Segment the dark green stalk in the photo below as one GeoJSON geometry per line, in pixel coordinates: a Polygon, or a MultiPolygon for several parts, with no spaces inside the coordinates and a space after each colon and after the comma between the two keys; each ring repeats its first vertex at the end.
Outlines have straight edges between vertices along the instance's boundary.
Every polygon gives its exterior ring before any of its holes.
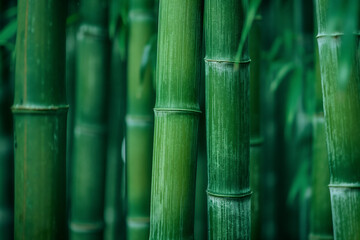
{"type": "Polygon", "coordinates": [[[72,192],[70,234],[71,240],[84,239],[103,239],[104,219],[105,175],[107,152],[107,99],[109,50],[108,27],[108,1],[100,0],[81,0],[80,10],[82,21],[79,27],[77,39],[77,61],[76,90],[75,105],[76,105],[74,129],[74,143],[72,165],[72,192]]]}
{"type": "Polygon", "coordinates": [[[124,201],[122,194],[124,183],[123,181],[124,163],[122,156],[122,146],[125,134],[126,94],[126,58],[122,54],[120,50],[120,34],[124,29],[124,25],[120,26],[117,25],[119,19],[120,11],[123,6],[123,1],[113,0],[110,8],[112,13],[109,20],[114,22],[118,29],[114,29],[114,35],[112,41],[110,89],[109,116],[109,129],[113,129],[108,134],[108,151],[105,198],[105,228],[104,239],[108,240],[125,239],[125,226],[124,201]]]}
{"type": "Polygon", "coordinates": [[[194,218],[195,184],[197,148],[198,125],[200,108],[199,103],[199,91],[201,58],[202,14],[202,0],[169,0],[160,2],[159,17],[159,30],[157,64],[154,145],[152,182],[150,226],[150,239],[194,239],[194,218]]]}
{"type": "Polygon", "coordinates": [[[29,240],[62,240],[67,239],[66,194],[66,125],[67,113],[65,81],[65,27],[67,3],[59,1],[33,0],[18,0],[18,27],[17,32],[16,55],[15,92],[14,104],[12,108],[14,114],[15,150],[15,240],[29,240]]]}
{"type": "MultiPolygon", "coordinates": [[[[71,163],[73,143],[74,118],[75,100],[75,85],[76,71],[75,67],[76,55],[76,35],[78,26],[78,22],[73,20],[67,25],[66,32],[66,78],[67,100],[69,107],[67,122],[67,192],[68,204],[70,201],[70,190],[71,182],[70,184],[71,163]]],[[[67,19],[75,19],[78,12],[78,6],[79,0],[68,0],[68,12],[67,19]]]]}
{"type": "Polygon", "coordinates": [[[240,39],[248,1],[228,0],[206,0],[205,5],[205,43],[206,55],[205,59],[206,79],[206,113],[208,164],[208,203],[209,239],[250,239],[251,212],[250,201],[249,150],[249,65],[248,47],[246,43],[239,63],[234,59],[240,39]]]}
{"type": "MultiPolygon", "coordinates": [[[[123,226],[125,223],[123,213],[123,202],[121,194],[122,183],[122,179],[124,164],[122,157],[122,143],[124,139],[125,130],[124,127],[125,109],[126,73],[125,62],[120,58],[118,43],[114,42],[113,44],[111,70],[110,96],[109,111],[109,129],[113,129],[109,131],[108,142],[108,155],[106,175],[105,219],[106,224],[105,235],[105,240],[113,240],[118,239],[120,235],[123,239],[125,229],[123,226]]],[[[117,37],[114,41],[118,41],[117,37]]]]}
{"type": "MultiPolygon", "coordinates": [[[[206,140],[205,111],[205,65],[204,61],[201,61],[201,65],[200,100],[200,108],[202,112],[200,115],[199,123],[198,142],[197,164],[196,181],[195,208],[194,238],[199,240],[204,239],[208,239],[207,214],[207,196],[206,192],[207,186],[207,165],[206,144],[206,140]]],[[[202,59],[205,55],[204,39],[202,39],[202,59]]]]}
{"type": "Polygon", "coordinates": [[[260,112],[260,75],[261,43],[261,38],[259,22],[261,17],[259,15],[254,22],[249,36],[249,51],[252,61],[251,65],[250,84],[250,160],[250,182],[253,193],[251,200],[251,240],[261,239],[260,206],[260,167],[263,149],[263,138],[260,129],[261,123],[260,112]]]}
{"type": "Polygon", "coordinates": [[[153,131],[154,125],[153,118],[153,110],[155,98],[151,68],[149,64],[142,75],[142,60],[145,53],[145,48],[156,31],[156,21],[153,0],[130,0],[129,11],[129,21],[130,31],[129,35],[128,74],[128,95],[126,125],[126,146],[127,192],[127,238],[131,240],[134,239],[149,239],[150,217],[150,205],[151,183],[153,136],[153,131]]]}
{"type": "MultiPolygon", "coordinates": [[[[13,157],[12,134],[12,128],[11,124],[12,120],[10,107],[11,103],[10,73],[9,69],[10,61],[10,53],[4,47],[0,46],[0,217],[0,235],[2,240],[9,240],[13,239],[13,221],[14,223],[13,214],[14,209],[13,200],[13,157]]],[[[0,30],[8,24],[3,17],[2,19],[2,14],[6,9],[5,1],[1,0],[0,3],[0,30]]]]}
{"type": "Polygon", "coordinates": [[[317,13],[319,57],[320,61],[323,95],[326,135],[330,173],[330,189],[334,234],[334,238],[338,240],[360,239],[360,127],[358,123],[360,116],[360,61],[360,52],[358,28],[359,21],[356,22],[356,28],[345,30],[348,25],[342,25],[343,21],[350,16],[342,9],[355,9],[357,16],[359,15],[359,9],[355,8],[354,1],[317,0],[316,5],[317,13]],[[351,46],[347,44],[341,44],[348,39],[351,39],[354,44],[354,49],[348,57],[347,66],[353,71],[344,80],[343,55],[351,46]],[[342,7],[334,8],[335,4],[342,7]]]}

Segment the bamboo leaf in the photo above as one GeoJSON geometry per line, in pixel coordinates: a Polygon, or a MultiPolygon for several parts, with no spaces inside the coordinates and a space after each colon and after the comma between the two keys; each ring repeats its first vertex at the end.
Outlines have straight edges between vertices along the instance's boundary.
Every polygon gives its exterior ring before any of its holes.
{"type": "Polygon", "coordinates": [[[79,22],[81,18],[80,15],[81,14],[76,13],[74,14],[73,14],[67,17],[66,21],[66,25],[69,26],[70,26],[79,22]]]}
{"type": "Polygon", "coordinates": [[[145,45],[143,53],[141,60],[140,69],[140,84],[142,84],[143,83],[146,71],[151,63],[154,61],[154,53],[156,50],[157,35],[156,34],[151,37],[146,45],[145,45]]]}
{"type": "Polygon", "coordinates": [[[279,86],[288,74],[289,74],[294,70],[295,66],[293,62],[290,62],[290,63],[283,65],[282,66],[278,72],[276,76],[271,84],[270,89],[272,92],[276,91],[279,86]]]}
{"type": "MultiPolygon", "coordinates": [[[[241,60],[241,56],[244,46],[245,43],[248,36],[253,22],[256,16],[256,14],[261,2],[261,0],[254,0],[253,2],[252,0],[246,17],[245,22],[242,33],[241,32],[241,37],[239,45],[236,56],[236,60],[239,61],[241,60]]],[[[243,5],[245,4],[243,0],[243,5]]]]}
{"type": "Polygon", "coordinates": [[[288,195],[287,202],[288,205],[293,205],[297,196],[301,196],[306,189],[307,187],[307,179],[309,166],[309,161],[303,161],[301,164],[299,169],[294,179],[288,195]]]}
{"type": "Polygon", "coordinates": [[[15,6],[13,7],[8,8],[3,14],[2,12],[2,14],[5,19],[9,19],[15,17],[16,17],[17,13],[17,7],[15,6]]]}
{"type": "Polygon", "coordinates": [[[270,50],[264,54],[265,58],[270,61],[271,60],[275,59],[275,58],[278,54],[280,52],[281,46],[282,46],[284,41],[283,38],[283,37],[278,36],[272,45],[270,50]]]}
{"type": "Polygon", "coordinates": [[[17,25],[17,20],[15,19],[11,21],[0,31],[0,45],[5,45],[10,39],[16,35],[17,25]]]}

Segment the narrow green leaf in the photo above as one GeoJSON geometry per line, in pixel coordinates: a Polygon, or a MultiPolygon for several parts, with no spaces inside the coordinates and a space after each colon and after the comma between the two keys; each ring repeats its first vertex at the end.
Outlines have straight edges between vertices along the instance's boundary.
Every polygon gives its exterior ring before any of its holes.
{"type": "Polygon", "coordinates": [[[293,62],[289,62],[289,63],[282,65],[276,76],[272,82],[270,88],[271,92],[272,92],[276,91],[279,86],[285,78],[289,73],[294,70],[295,66],[293,62]]]}
{"type": "Polygon", "coordinates": [[[144,79],[145,73],[148,68],[148,67],[153,60],[152,56],[154,55],[154,49],[156,50],[157,35],[155,34],[150,38],[148,42],[144,48],[143,54],[141,59],[140,70],[140,83],[142,83],[144,79]]]}
{"type": "MultiPolygon", "coordinates": [[[[241,56],[244,45],[248,36],[253,22],[256,16],[256,14],[261,2],[261,0],[254,0],[253,2],[252,0],[246,17],[245,22],[241,36],[240,42],[239,45],[236,56],[236,60],[239,61],[241,60],[241,56]]],[[[243,4],[246,4],[246,0],[245,3],[243,0],[243,4]]]]}
{"type": "Polygon", "coordinates": [[[17,20],[15,19],[11,21],[0,31],[0,43],[3,43],[8,41],[13,37],[15,36],[17,28],[17,20]]]}

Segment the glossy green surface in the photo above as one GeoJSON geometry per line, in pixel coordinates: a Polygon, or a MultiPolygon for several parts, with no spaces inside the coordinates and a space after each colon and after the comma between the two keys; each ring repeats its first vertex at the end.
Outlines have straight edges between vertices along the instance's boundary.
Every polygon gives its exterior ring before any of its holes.
{"type": "Polygon", "coordinates": [[[225,1],[215,0],[206,0],[205,5],[205,42],[206,106],[207,141],[208,161],[208,205],[209,227],[209,239],[217,239],[221,238],[232,239],[250,239],[250,221],[251,217],[250,200],[251,193],[250,188],[249,155],[250,142],[249,121],[249,63],[248,48],[246,43],[241,58],[241,62],[235,66],[235,58],[247,6],[243,6],[243,1],[229,0],[225,1]]]}
{"type": "Polygon", "coordinates": [[[65,88],[65,23],[66,3],[57,1],[35,0],[19,0],[18,5],[18,20],[16,57],[15,94],[13,109],[14,116],[15,178],[15,239],[41,240],[56,239],[60,240],[67,239],[66,188],[66,115],[67,110],[65,88]]]}
{"type": "Polygon", "coordinates": [[[108,87],[109,81],[108,77],[109,67],[109,42],[107,32],[107,1],[99,0],[83,0],[80,6],[82,18],[77,37],[77,63],[76,86],[74,136],[73,158],[72,161],[71,217],[69,226],[70,230],[70,237],[73,240],[84,239],[103,239],[104,221],[105,177],[107,154],[107,113],[108,87]]]}
{"type": "Polygon", "coordinates": [[[201,41],[202,31],[201,27],[202,17],[202,0],[168,0],[160,2],[156,88],[155,124],[152,181],[150,226],[150,239],[194,239],[194,233],[195,176],[196,172],[197,142],[199,115],[199,90],[201,59],[201,41]]]}
{"type": "Polygon", "coordinates": [[[141,76],[142,60],[147,45],[156,32],[156,21],[154,4],[154,0],[130,0],[129,5],[129,24],[130,28],[129,35],[128,70],[128,85],[126,129],[126,161],[127,183],[127,204],[128,208],[127,217],[127,238],[133,240],[149,238],[150,218],[151,173],[152,169],[153,133],[153,109],[155,102],[155,93],[153,87],[153,76],[150,63],[145,70],[144,76],[141,76]]]}
{"type": "MultiPolygon", "coordinates": [[[[360,238],[360,150],[359,146],[360,142],[360,125],[357,123],[360,116],[360,81],[359,73],[360,66],[359,35],[354,33],[355,49],[348,64],[352,66],[352,73],[347,80],[346,86],[342,86],[339,82],[340,66],[340,52],[348,46],[343,46],[342,41],[346,38],[338,33],[344,30],[341,23],[331,20],[331,15],[328,10],[330,5],[336,3],[332,0],[316,0],[317,13],[319,54],[322,83],[327,146],[330,172],[330,187],[332,211],[334,231],[334,238],[340,240],[360,238]],[[335,25],[334,29],[329,28],[335,25]],[[331,26],[330,21],[333,21],[331,26]]],[[[350,1],[343,1],[344,6],[350,4],[350,1]]],[[[360,29],[351,29],[356,32],[360,29]]],[[[336,11],[341,11],[341,9],[336,9],[336,11]]]]}

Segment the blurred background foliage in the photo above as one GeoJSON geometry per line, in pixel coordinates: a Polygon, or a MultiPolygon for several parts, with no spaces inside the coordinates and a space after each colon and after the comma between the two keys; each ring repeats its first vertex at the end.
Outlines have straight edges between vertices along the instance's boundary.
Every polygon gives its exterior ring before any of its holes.
{"type": "MultiPolygon", "coordinates": [[[[264,138],[263,156],[260,162],[260,230],[259,239],[308,239],[311,231],[311,199],[316,193],[312,187],[312,179],[325,173],[327,169],[317,172],[312,170],[313,162],[314,117],[322,113],[322,101],[320,80],[317,60],[316,26],[314,4],[312,0],[256,0],[251,1],[244,30],[244,38],[239,44],[238,57],[255,21],[259,27],[260,33],[256,48],[260,50],[259,66],[260,80],[261,132],[264,138]]],[[[107,178],[107,215],[112,216],[110,212],[117,215],[116,223],[107,220],[105,224],[115,224],[115,229],[109,228],[105,231],[106,239],[115,239],[117,235],[125,238],[124,217],[126,213],[124,174],[125,155],[122,151],[124,132],[124,122],[126,91],[126,68],[129,24],[128,15],[128,0],[111,0],[109,19],[109,35],[112,43],[111,66],[111,103],[109,109],[115,109],[109,116],[110,133],[109,150],[109,158],[114,157],[114,161],[108,160],[108,169],[108,174],[115,169],[107,178]]],[[[13,93],[16,26],[16,0],[0,0],[0,239],[12,239],[11,229],[13,207],[12,152],[12,118],[10,109],[13,93]]],[[[207,239],[206,205],[206,161],[204,121],[202,113],[200,132],[199,148],[195,232],[196,239],[207,239]]],[[[67,71],[68,101],[70,105],[68,135],[72,136],[75,69],[74,53],[76,49],[75,38],[80,17],[78,1],[73,0],[69,5],[69,11],[67,21],[67,71]]],[[[329,12],[332,17],[329,25],[332,30],[345,29],[345,33],[351,33],[360,20],[356,10],[360,4],[358,0],[352,0],[351,4],[343,5],[341,0],[332,2],[329,12]],[[337,11],[346,5],[347,9],[337,11]],[[339,21],[343,26],[338,26],[339,21]]],[[[351,73],[351,55],[355,48],[353,38],[344,36],[343,41],[344,46],[340,59],[339,86],[346,86],[348,77],[351,73]]],[[[154,35],[145,47],[141,63],[141,76],[150,65],[155,76],[156,52],[156,35],[154,35]]],[[[72,151],[72,137],[68,139],[68,152],[72,151]]],[[[71,154],[68,154],[68,166],[71,166],[71,154]]],[[[202,111],[204,112],[203,95],[202,91],[202,111]]]]}

